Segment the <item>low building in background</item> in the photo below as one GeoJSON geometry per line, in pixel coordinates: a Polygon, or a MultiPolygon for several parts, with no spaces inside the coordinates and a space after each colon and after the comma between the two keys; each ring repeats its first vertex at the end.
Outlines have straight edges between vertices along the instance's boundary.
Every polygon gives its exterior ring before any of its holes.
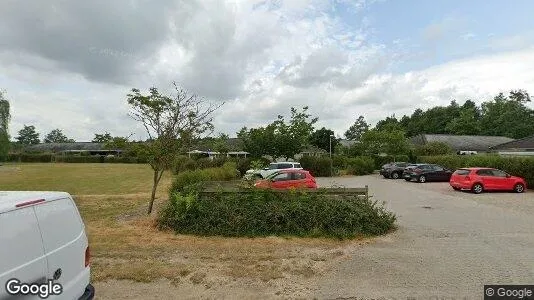
{"type": "Polygon", "coordinates": [[[515,140],[497,145],[491,147],[491,150],[496,151],[499,155],[508,156],[534,156],[534,135],[524,138],[515,140]]]}
{"type": "Polygon", "coordinates": [[[446,144],[458,154],[471,154],[488,153],[493,152],[492,147],[502,144],[511,142],[516,140],[511,138],[502,136],[492,136],[470,135],[461,135],[439,134],[421,134],[410,138],[410,142],[415,145],[422,146],[430,142],[441,142],[446,144]]]}

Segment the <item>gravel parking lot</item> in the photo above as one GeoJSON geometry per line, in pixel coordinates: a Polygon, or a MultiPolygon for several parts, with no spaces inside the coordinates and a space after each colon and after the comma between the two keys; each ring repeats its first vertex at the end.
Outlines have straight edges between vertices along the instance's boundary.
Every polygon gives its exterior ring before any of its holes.
{"type": "MultiPolygon", "coordinates": [[[[223,282],[208,287],[179,284],[175,287],[167,282],[137,283],[122,281],[96,284],[98,299],[170,299],[178,298],[227,299],[241,298],[252,299],[429,299],[483,299],[483,284],[534,284],[534,191],[521,194],[507,193],[485,193],[478,195],[452,190],[447,183],[419,183],[385,179],[377,175],[355,177],[317,178],[320,186],[332,186],[361,187],[367,184],[374,199],[385,202],[386,207],[397,214],[399,227],[395,233],[362,243],[349,243],[337,249],[341,256],[335,259],[325,259],[316,273],[305,278],[288,275],[265,282],[252,281],[244,279],[232,282],[223,282]]],[[[304,258],[307,248],[303,246],[296,253],[304,258]]]]}
{"type": "Polygon", "coordinates": [[[349,259],[340,263],[331,274],[317,280],[316,295],[320,298],[356,297],[373,298],[383,297],[390,298],[446,298],[479,299],[483,297],[483,284],[534,284],[534,198],[534,193],[530,191],[522,194],[506,193],[485,193],[478,195],[453,190],[447,183],[419,183],[385,179],[376,175],[351,178],[321,179],[321,185],[369,186],[371,194],[378,200],[386,202],[386,206],[398,215],[400,228],[395,234],[377,239],[375,243],[362,247],[353,253],[349,259]]]}

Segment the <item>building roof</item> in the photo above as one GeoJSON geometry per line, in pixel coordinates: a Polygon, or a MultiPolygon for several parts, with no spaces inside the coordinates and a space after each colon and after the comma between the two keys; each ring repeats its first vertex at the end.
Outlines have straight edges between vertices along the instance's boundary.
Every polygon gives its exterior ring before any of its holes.
{"type": "Polygon", "coordinates": [[[104,150],[104,143],[80,142],[75,142],[73,143],[43,143],[29,146],[25,148],[25,151],[48,152],[57,152],[71,150],[90,150],[95,151],[104,150]]]}
{"type": "Polygon", "coordinates": [[[342,139],[340,141],[339,139],[339,144],[345,147],[349,147],[355,144],[360,143],[359,141],[350,140],[342,139]]]}
{"type": "Polygon", "coordinates": [[[459,135],[437,134],[421,134],[411,138],[412,143],[419,145],[423,145],[429,142],[441,142],[450,146],[453,150],[458,151],[462,150],[467,151],[487,151],[491,150],[490,147],[509,142],[514,141],[512,138],[500,136],[489,136],[467,135],[459,135]]]}
{"type": "Polygon", "coordinates": [[[511,141],[496,145],[491,147],[492,150],[519,150],[534,149],[534,135],[523,138],[511,141]]]}

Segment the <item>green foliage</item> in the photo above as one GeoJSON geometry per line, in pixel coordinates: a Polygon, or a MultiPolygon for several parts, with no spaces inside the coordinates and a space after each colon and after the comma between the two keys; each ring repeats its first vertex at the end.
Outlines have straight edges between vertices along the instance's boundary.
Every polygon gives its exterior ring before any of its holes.
{"type": "Polygon", "coordinates": [[[51,132],[46,135],[44,139],[44,143],[72,143],[76,142],[73,139],[69,139],[60,129],[53,129],[51,132]]]}
{"type": "Polygon", "coordinates": [[[92,141],[94,143],[103,143],[105,144],[110,142],[114,139],[113,138],[109,132],[105,132],[104,134],[95,134],[95,136],[92,141]]]}
{"type": "Polygon", "coordinates": [[[111,137],[109,140],[108,137],[102,137],[103,141],[105,138],[108,140],[104,142],[104,149],[111,150],[127,150],[129,145],[129,138],[127,137],[111,137]]]}
{"type": "Polygon", "coordinates": [[[36,154],[20,153],[15,153],[17,154],[12,153],[7,156],[7,161],[12,162],[40,162],[44,163],[51,162],[54,160],[53,154],[47,153],[36,154]]]}
{"type": "Polygon", "coordinates": [[[373,159],[369,157],[356,157],[354,158],[349,158],[347,161],[347,170],[348,174],[353,175],[364,175],[371,174],[374,172],[375,168],[375,163],[373,159]]]}
{"type": "Polygon", "coordinates": [[[466,100],[464,104],[460,106],[456,101],[452,101],[448,106],[436,106],[425,110],[417,109],[409,116],[405,115],[399,121],[394,115],[378,122],[374,129],[382,131],[389,131],[397,129],[404,130],[407,136],[411,137],[420,134],[443,134],[507,136],[513,138],[522,138],[534,134],[534,110],[526,105],[531,102],[530,94],[523,90],[511,90],[508,96],[502,93],[496,95],[493,99],[486,101],[479,107],[471,100],[466,100]]]}
{"type": "Polygon", "coordinates": [[[24,125],[22,129],[18,131],[18,135],[16,138],[17,142],[22,145],[29,145],[40,144],[39,133],[36,132],[35,126],[31,125],[24,125]]]}
{"type": "Polygon", "coordinates": [[[442,156],[426,156],[420,157],[419,162],[426,163],[438,164],[450,169],[454,170],[465,167],[488,167],[500,169],[511,174],[511,175],[523,177],[527,182],[528,187],[534,187],[534,158],[530,157],[503,157],[496,155],[444,155],[442,156]]]}
{"type": "Polygon", "coordinates": [[[360,140],[362,135],[369,130],[369,125],[365,120],[364,116],[360,115],[353,125],[345,132],[345,136],[347,140],[360,140]]]}
{"type": "Polygon", "coordinates": [[[347,156],[336,154],[337,155],[332,155],[332,163],[334,168],[339,169],[344,169],[347,167],[347,163],[349,158],[347,156]]]}
{"type": "Polygon", "coordinates": [[[177,155],[174,160],[173,165],[173,173],[176,174],[186,171],[191,171],[196,169],[197,165],[195,160],[184,155],[177,155]]]}
{"type": "Polygon", "coordinates": [[[408,141],[405,136],[404,131],[400,130],[390,130],[392,131],[384,130],[372,129],[362,135],[361,141],[362,143],[361,147],[364,149],[367,154],[371,155],[385,153],[385,154],[396,155],[407,154],[410,146],[408,141]]]}
{"type": "Polygon", "coordinates": [[[336,148],[340,141],[334,136],[334,131],[323,127],[315,131],[311,134],[309,140],[311,145],[315,146],[320,149],[322,149],[328,152],[330,151],[330,144],[332,152],[335,152],[336,148]]]}
{"type": "Polygon", "coordinates": [[[319,157],[304,155],[299,161],[304,170],[308,170],[313,176],[318,177],[328,177],[332,176],[333,169],[333,161],[329,157],[325,157],[321,156],[319,157]]]}
{"type": "Polygon", "coordinates": [[[311,118],[311,115],[307,113],[308,107],[304,107],[300,112],[292,106],[291,111],[291,117],[288,123],[285,121],[283,116],[279,115],[275,121],[265,127],[253,128],[249,129],[245,126],[239,131],[237,135],[243,142],[244,150],[250,153],[252,157],[257,158],[265,155],[269,155],[273,157],[283,157],[287,159],[292,157],[301,151],[303,147],[309,143],[309,139],[314,129],[314,124],[319,120],[316,118],[311,118]]]}
{"type": "Polygon", "coordinates": [[[416,147],[415,152],[416,155],[426,156],[443,155],[450,154],[454,153],[454,151],[450,146],[445,143],[441,142],[429,142],[424,145],[416,147]]]}
{"type": "Polygon", "coordinates": [[[11,120],[10,105],[9,101],[4,97],[4,93],[0,90],[0,161],[6,160],[11,146],[10,138],[9,133],[9,124],[11,120]]]}
{"type": "Polygon", "coordinates": [[[65,156],[56,156],[54,159],[55,162],[60,163],[102,163],[106,160],[104,156],[83,156],[67,155],[65,156]]]}
{"type": "Polygon", "coordinates": [[[192,234],[208,236],[218,235],[223,236],[243,236],[250,237],[276,235],[286,236],[351,238],[357,236],[380,235],[388,232],[395,228],[396,216],[374,201],[363,199],[353,195],[332,196],[319,193],[291,192],[282,194],[267,190],[260,190],[252,189],[247,192],[225,193],[216,193],[202,197],[192,194],[172,194],[168,203],[160,212],[158,219],[158,228],[170,228],[181,234],[192,234]]]}
{"type": "Polygon", "coordinates": [[[183,192],[186,187],[191,185],[209,181],[221,181],[237,179],[239,174],[236,168],[236,163],[232,162],[226,162],[223,167],[215,168],[199,169],[191,171],[184,171],[176,175],[172,183],[170,190],[170,195],[183,192]]]}

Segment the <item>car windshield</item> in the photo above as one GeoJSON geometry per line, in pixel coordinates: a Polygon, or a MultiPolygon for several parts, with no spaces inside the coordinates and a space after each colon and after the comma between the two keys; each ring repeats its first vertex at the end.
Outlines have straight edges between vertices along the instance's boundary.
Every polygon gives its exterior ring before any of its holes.
{"type": "Polygon", "coordinates": [[[277,164],[270,164],[269,167],[270,170],[278,169],[279,167],[279,165],[277,164]]]}

